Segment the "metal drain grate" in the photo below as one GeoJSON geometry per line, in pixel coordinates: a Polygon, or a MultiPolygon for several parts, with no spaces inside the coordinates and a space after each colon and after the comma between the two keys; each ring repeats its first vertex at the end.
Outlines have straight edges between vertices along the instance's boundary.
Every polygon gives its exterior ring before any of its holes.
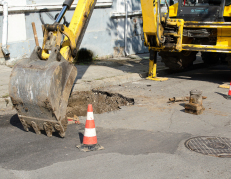
{"type": "Polygon", "coordinates": [[[227,138],[217,137],[197,137],[189,139],[185,142],[185,146],[190,150],[206,155],[208,155],[218,157],[222,157],[231,158],[231,139],[227,138]]]}

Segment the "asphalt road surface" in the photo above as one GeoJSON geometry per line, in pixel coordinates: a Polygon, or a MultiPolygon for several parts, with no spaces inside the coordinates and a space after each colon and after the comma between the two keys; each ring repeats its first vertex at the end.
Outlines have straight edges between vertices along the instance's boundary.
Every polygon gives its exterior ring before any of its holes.
{"type": "Polygon", "coordinates": [[[231,179],[231,158],[221,158],[203,155],[189,150],[183,145],[188,138],[199,136],[214,136],[231,138],[231,101],[224,98],[228,93],[228,89],[217,88],[219,84],[230,82],[230,72],[224,65],[212,66],[214,67],[196,69],[186,72],[172,74],[165,70],[161,75],[170,77],[168,81],[162,82],[150,81],[144,79],[136,82],[100,89],[106,91],[118,93],[135,99],[135,106],[126,106],[117,111],[100,114],[95,114],[95,119],[98,141],[100,145],[104,146],[105,150],[86,153],[79,151],[75,146],[81,144],[84,125],[86,117],[80,117],[81,125],[74,124],[68,126],[65,139],[56,135],[49,139],[44,132],[40,135],[36,135],[33,131],[25,132],[15,112],[11,111],[0,112],[0,179],[39,179],[43,178],[50,179],[56,178],[69,179],[83,178],[88,179],[97,178],[101,179],[114,178],[140,178],[175,179],[179,178],[206,179],[218,178],[231,179]],[[202,101],[206,111],[201,115],[193,115],[184,112],[184,102],[168,103],[169,97],[178,97],[189,96],[189,91],[193,89],[198,89],[203,91],[203,95],[208,98],[202,101]]]}

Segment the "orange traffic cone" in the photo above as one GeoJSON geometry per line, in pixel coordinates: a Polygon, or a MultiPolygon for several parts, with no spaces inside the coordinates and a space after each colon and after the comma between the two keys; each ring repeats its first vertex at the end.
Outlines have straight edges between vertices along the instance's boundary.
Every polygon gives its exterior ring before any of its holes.
{"type": "Polygon", "coordinates": [[[85,126],[84,138],[83,139],[83,144],[88,145],[92,145],[97,144],[97,138],[96,134],[95,125],[93,113],[93,109],[91,104],[89,104],[88,107],[87,114],[87,118],[85,126]]]}
{"type": "Polygon", "coordinates": [[[87,114],[87,118],[85,126],[85,130],[83,139],[83,143],[81,145],[75,146],[78,148],[82,151],[86,152],[89,151],[101,150],[104,149],[103,147],[98,144],[97,143],[97,139],[95,125],[94,119],[93,110],[92,104],[89,104],[88,107],[87,114]]]}
{"type": "Polygon", "coordinates": [[[231,100],[231,83],[230,81],[230,86],[229,91],[227,97],[227,99],[231,100]]]}

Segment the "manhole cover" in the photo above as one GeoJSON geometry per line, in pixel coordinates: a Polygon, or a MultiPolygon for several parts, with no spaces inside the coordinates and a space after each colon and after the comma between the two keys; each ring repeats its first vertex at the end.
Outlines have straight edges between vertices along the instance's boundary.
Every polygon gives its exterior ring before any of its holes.
{"type": "Polygon", "coordinates": [[[231,139],[227,138],[219,137],[197,137],[189,139],[185,142],[185,146],[190,150],[206,155],[208,155],[218,157],[227,157],[231,158],[231,139]]]}

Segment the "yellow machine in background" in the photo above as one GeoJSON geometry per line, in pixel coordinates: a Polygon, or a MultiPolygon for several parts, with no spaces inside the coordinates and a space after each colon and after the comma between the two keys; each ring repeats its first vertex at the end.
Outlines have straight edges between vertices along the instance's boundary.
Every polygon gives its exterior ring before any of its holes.
{"type": "Polygon", "coordinates": [[[231,0],[178,0],[178,4],[171,0],[169,4],[166,0],[165,1],[168,10],[167,13],[161,13],[160,0],[141,0],[142,11],[143,15],[143,26],[145,45],[149,47],[150,52],[150,56],[149,79],[156,80],[166,80],[156,77],[156,72],[157,52],[158,52],[166,66],[175,71],[185,69],[192,65],[198,51],[202,52],[202,60],[209,65],[215,63],[221,59],[225,59],[228,63],[228,64],[231,69],[231,56],[228,54],[231,53],[231,0]]]}
{"type": "Polygon", "coordinates": [[[61,11],[54,24],[46,24],[44,27],[44,36],[42,48],[37,45],[35,48],[29,59],[23,59],[13,68],[10,79],[9,92],[13,105],[18,112],[18,116],[25,130],[28,131],[31,126],[38,135],[42,129],[46,131],[47,136],[52,136],[52,132],[58,132],[61,137],[64,137],[67,126],[66,110],[70,93],[77,74],[77,68],[71,63],[76,55],[79,48],[86,29],[90,18],[96,3],[96,0],[79,0],[69,27],[59,24],[68,9],[70,8],[74,0],[65,0],[63,4],[63,8],[61,11]],[[62,36],[65,35],[65,38],[62,42],[62,36]]]}

